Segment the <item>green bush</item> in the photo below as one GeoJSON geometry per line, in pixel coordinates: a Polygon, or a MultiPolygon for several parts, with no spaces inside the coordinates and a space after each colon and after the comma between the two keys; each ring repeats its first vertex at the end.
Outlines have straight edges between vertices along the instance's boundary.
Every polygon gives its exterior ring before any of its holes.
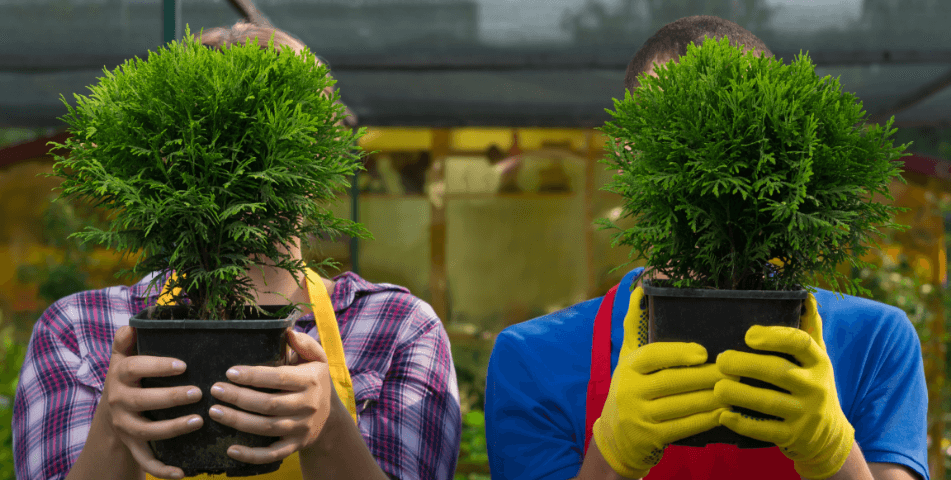
{"type": "Polygon", "coordinates": [[[690,44],[685,57],[657,69],[657,78],[642,73],[640,87],[616,102],[612,118],[601,130],[618,142],[608,142],[605,162],[619,172],[606,189],[623,197],[623,216],[635,218],[635,225],[623,231],[607,218],[598,221],[603,227],[619,229],[613,244],[630,246],[632,257],[647,258],[648,269],[666,273],[674,287],[743,290],[787,290],[815,284],[818,274],[850,293],[862,288],[854,279],[837,271],[838,264],[864,265],[860,259],[873,246],[880,228],[898,228],[890,219],[896,207],[870,199],[877,193],[889,199],[890,181],[900,179],[900,160],[905,145],[893,148],[891,123],[865,125],[861,102],[851,93],[841,92],[838,80],[818,77],[808,56],[801,54],[790,64],[733,47],[727,39],[707,39],[701,48],[690,44]],[[780,259],[778,269],[770,261],[780,259]]]}
{"type": "MultiPolygon", "coordinates": [[[[62,99],[69,113],[63,118],[71,135],[64,145],[49,142],[70,152],[67,157],[57,156],[53,173],[63,179],[61,198],[80,199],[111,211],[108,230],[89,227],[74,236],[127,254],[142,253],[131,273],[140,276],[153,271],[173,270],[180,274],[169,281],[170,292],[182,288],[173,300],[180,305],[187,296],[196,319],[243,318],[245,305],[253,305],[252,285],[245,272],[252,267],[270,265],[300,275],[307,266],[286,251],[298,240],[306,243],[311,236],[326,238],[344,234],[364,238],[370,235],[361,225],[335,216],[325,205],[348,187],[348,181],[361,167],[360,149],[353,144],[366,130],[352,131],[341,123],[346,115],[336,90],[329,96],[323,91],[336,83],[306,48],[304,52],[285,51],[279,55],[272,37],[264,50],[250,39],[219,51],[206,48],[186,29],[184,39],[150,52],[147,60],[128,60],[91,87],[92,97],[76,95],[75,109],[62,99]]],[[[309,265],[320,271],[330,261],[309,265]]]]}

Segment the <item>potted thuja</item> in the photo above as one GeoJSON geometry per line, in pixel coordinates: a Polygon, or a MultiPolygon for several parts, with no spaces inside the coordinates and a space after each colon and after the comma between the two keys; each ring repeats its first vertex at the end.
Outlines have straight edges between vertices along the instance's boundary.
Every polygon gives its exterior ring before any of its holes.
{"type": "Polygon", "coordinates": [[[133,315],[129,324],[137,330],[137,354],[181,359],[188,367],[182,375],[142,378],[143,388],[195,385],[204,391],[201,402],[145,413],[154,422],[198,414],[206,419],[201,429],[169,440],[149,442],[158,461],[181,468],[187,476],[205,473],[250,476],[277,470],[282,462],[259,465],[239,462],[228,456],[225,449],[234,444],[267,447],[280,438],[249,434],[210,420],[207,412],[216,400],[208,391],[215,382],[229,382],[225,372],[234,365],[275,366],[286,364],[287,335],[304,304],[258,305],[248,271],[280,268],[301,279],[309,267],[323,273],[330,260],[308,265],[288,253],[296,243],[343,234],[365,238],[369,234],[359,224],[332,216],[327,207],[361,166],[362,155],[354,141],[365,132],[343,127],[344,107],[337,103],[339,93],[327,89],[335,82],[310,52],[276,51],[272,37],[266,50],[250,40],[218,51],[203,46],[186,28],[185,38],[149,53],[148,60],[129,60],[90,87],[92,97],[77,96],[77,105],[64,118],[71,136],[64,145],[70,154],[58,158],[53,173],[63,179],[60,197],[83,199],[110,211],[109,230],[88,229],[75,235],[139,257],[131,272],[140,275],[157,272],[148,287],[152,293],[164,292],[160,301],[133,315]]]}
{"type": "MultiPolygon", "coordinates": [[[[648,342],[696,342],[707,350],[709,364],[725,349],[764,354],[749,347],[743,339],[752,325],[798,327],[805,300],[822,278],[840,293],[865,292],[861,286],[836,268],[841,265],[864,266],[862,258],[886,228],[902,228],[891,221],[890,182],[901,179],[899,160],[906,145],[892,146],[891,119],[884,127],[867,123],[856,96],[840,91],[838,80],[818,77],[808,56],[800,53],[789,66],[779,60],[708,38],[701,47],[690,45],[686,55],[657,68],[656,77],[641,74],[639,87],[615,102],[615,109],[602,131],[613,139],[604,161],[618,172],[606,189],[622,196],[624,217],[631,217],[634,225],[615,234],[614,244],[631,247],[631,258],[647,259],[643,283],[649,318],[648,342]]],[[[720,426],[674,443],[687,446],[726,443],[749,449],[774,446],[720,426]]],[[[776,418],[737,406],[731,409],[754,418],[776,418]]],[[[761,388],[780,388],[745,376],[740,381],[761,388]]],[[[617,229],[610,220],[603,219],[601,225],[617,229]]],[[[776,353],[796,364],[795,357],[776,353]]]]}

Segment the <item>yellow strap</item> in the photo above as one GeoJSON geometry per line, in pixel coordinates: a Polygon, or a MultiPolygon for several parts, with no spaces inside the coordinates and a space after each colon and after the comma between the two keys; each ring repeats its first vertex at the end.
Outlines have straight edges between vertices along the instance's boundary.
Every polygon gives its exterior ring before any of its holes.
{"type": "Polygon", "coordinates": [[[306,271],[309,295],[321,344],[328,358],[329,369],[334,386],[338,396],[350,413],[355,423],[357,423],[355,396],[352,381],[346,363],[339,328],[331,302],[330,298],[324,285],[319,276],[312,270],[308,268],[306,271]]]}
{"type": "MultiPolygon", "coordinates": [[[[311,269],[307,269],[307,287],[322,345],[328,357],[329,369],[336,392],[347,408],[355,422],[357,422],[354,391],[351,378],[347,369],[339,330],[330,298],[320,278],[311,269]]],[[[297,451],[284,459],[278,471],[249,477],[258,480],[299,480],[303,478],[297,451]]],[[[166,283],[156,305],[172,305],[172,294],[168,291],[171,279],[166,283]]],[[[212,480],[212,475],[201,474],[189,478],[205,480],[212,480]]],[[[160,480],[150,474],[146,474],[146,480],[160,480]]],[[[179,288],[173,292],[178,294],[179,288]]],[[[177,278],[174,273],[171,278],[177,278]]]]}

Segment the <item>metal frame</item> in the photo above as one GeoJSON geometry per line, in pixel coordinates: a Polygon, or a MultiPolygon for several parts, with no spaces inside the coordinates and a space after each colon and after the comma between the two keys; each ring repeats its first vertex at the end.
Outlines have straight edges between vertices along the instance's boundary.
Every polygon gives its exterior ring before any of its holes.
{"type": "MultiPolygon", "coordinates": [[[[418,52],[408,53],[338,54],[330,53],[323,55],[334,67],[334,71],[417,71],[474,70],[481,71],[536,70],[625,70],[632,54],[630,46],[622,49],[618,47],[597,47],[590,50],[578,50],[554,52],[490,49],[461,49],[452,53],[418,52]]],[[[69,54],[40,56],[29,54],[0,54],[0,72],[23,73],[43,73],[82,70],[100,70],[104,67],[112,69],[126,61],[129,55],[89,54],[69,54]]],[[[951,64],[951,50],[886,50],[845,51],[821,50],[808,52],[813,63],[818,66],[899,65],[933,63],[951,64]]],[[[799,52],[781,50],[774,53],[788,64],[799,52]]],[[[165,13],[180,21],[180,15],[169,14],[166,7],[165,13]]],[[[170,4],[176,0],[162,0],[170,4]]],[[[147,56],[147,52],[142,52],[141,57],[147,56]]]]}

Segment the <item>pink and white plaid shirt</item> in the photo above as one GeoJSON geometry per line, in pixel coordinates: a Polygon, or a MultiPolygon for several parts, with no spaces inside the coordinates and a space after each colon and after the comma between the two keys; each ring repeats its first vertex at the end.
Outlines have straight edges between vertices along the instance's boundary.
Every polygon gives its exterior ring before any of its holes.
{"type": "MultiPolygon", "coordinates": [[[[453,479],[461,438],[461,419],[458,386],[447,333],[430,305],[414,296],[405,288],[389,284],[373,284],[350,272],[338,275],[331,299],[339,324],[348,369],[352,375],[361,434],[378,464],[390,477],[405,480],[453,479]]],[[[65,478],[85,444],[97,404],[101,397],[115,331],[128,324],[131,316],[157,301],[157,291],[145,292],[154,273],[130,287],[120,286],[73,294],[52,304],[34,326],[15,396],[12,426],[15,469],[18,480],[57,480],[65,478]]],[[[297,320],[294,330],[318,338],[312,313],[297,320]]]]}

